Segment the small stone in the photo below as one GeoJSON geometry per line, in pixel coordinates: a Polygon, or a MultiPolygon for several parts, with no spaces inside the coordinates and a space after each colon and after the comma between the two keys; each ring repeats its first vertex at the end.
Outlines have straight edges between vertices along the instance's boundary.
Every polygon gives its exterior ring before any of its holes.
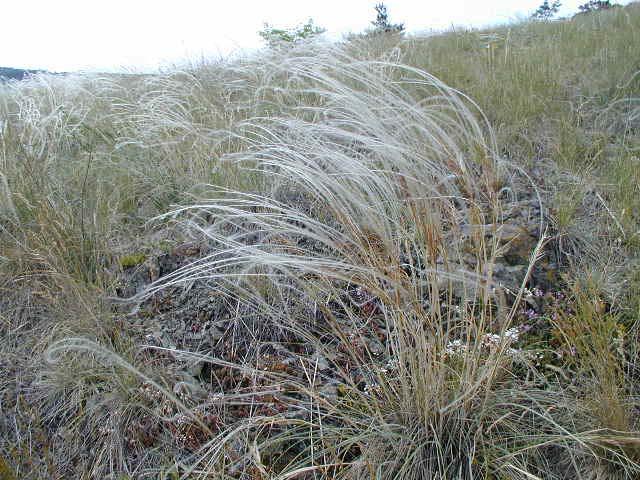
{"type": "Polygon", "coordinates": [[[315,364],[320,371],[329,369],[329,365],[326,359],[323,355],[316,351],[312,357],[311,356],[311,361],[315,364]]]}
{"type": "Polygon", "coordinates": [[[201,251],[201,247],[194,243],[186,243],[175,247],[172,251],[172,255],[176,256],[187,257],[195,256],[199,255],[201,251]]]}
{"type": "Polygon", "coordinates": [[[522,236],[527,233],[526,229],[519,225],[507,224],[503,224],[498,230],[499,237],[501,243],[506,243],[511,242],[522,236]]]}
{"type": "Polygon", "coordinates": [[[325,399],[331,402],[337,402],[339,397],[338,392],[337,384],[334,382],[327,384],[321,386],[318,393],[325,399]]]}
{"type": "Polygon", "coordinates": [[[190,364],[187,368],[187,372],[193,377],[200,377],[205,366],[206,362],[202,361],[197,361],[190,364]]]}

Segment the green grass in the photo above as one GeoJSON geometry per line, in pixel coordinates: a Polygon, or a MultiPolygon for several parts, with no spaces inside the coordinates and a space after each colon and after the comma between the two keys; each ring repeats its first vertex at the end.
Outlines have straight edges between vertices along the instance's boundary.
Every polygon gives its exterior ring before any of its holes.
{"type": "Polygon", "coordinates": [[[335,47],[304,44],[263,52],[257,58],[196,65],[180,71],[148,76],[45,76],[0,86],[0,454],[1,478],[235,478],[634,479],[640,475],[638,352],[640,229],[640,6],[634,5],[559,22],[526,22],[484,31],[458,30],[431,37],[357,36],[335,47]],[[153,321],[178,322],[204,292],[215,300],[227,337],[209,350],[181,350],[173,340],[160,342],[153,321]],[[159,279],[128,304],[113,301],[120,287],[158,257],[173,258],[174,246],[187,241],[210,246],[206,255],[159,279]],[[542,203],[541,218],[526,218],[525,206],[542,203]]]}

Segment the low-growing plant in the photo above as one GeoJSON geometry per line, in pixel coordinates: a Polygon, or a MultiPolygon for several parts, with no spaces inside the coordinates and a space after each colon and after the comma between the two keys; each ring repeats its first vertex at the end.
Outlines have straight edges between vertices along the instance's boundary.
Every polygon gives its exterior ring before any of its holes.
{"type": "Polygon", "coordinates": [[[132,253],[134,254],[127,255],[120,258],[120,265],[125,269],[132,268],[141,264],[145,261],[147,257],[144,253],[132,253]]]}

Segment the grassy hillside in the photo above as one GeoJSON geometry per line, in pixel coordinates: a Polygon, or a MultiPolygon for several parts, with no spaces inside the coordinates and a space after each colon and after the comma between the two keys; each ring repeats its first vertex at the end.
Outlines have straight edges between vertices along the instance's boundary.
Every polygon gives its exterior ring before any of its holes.
{"type": "Polygon", "coordinates": [[[39,70],[30,70],[13,68],[5,67],[0,67],[0,81],[7,80],[22,80],[26,78],[30,75],[33,75],[46,72],[39,70]]]}
{"type": "Polygon", "coordinates": [[[151,76],[41,76],[0,86],[0,480],[73,478],[412,479],[634,479],[640,477],[640,379],[637,361],[640,312],[640,6],[635,5],[563,21],[525,23],[488,31],[454,31],[427,39],[373,34],[332,47],[310,44],[263,52],[257,57],[151,76]]]}

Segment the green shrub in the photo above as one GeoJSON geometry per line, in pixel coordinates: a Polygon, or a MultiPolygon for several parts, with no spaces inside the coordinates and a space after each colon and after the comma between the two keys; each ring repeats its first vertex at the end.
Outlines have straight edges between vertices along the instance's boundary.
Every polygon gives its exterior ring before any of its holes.
{"type": "Polygon", "coordinates": [[[271,48],[279,45],[296,43],[320,35],[326,31],[324,28],[314,25],[313,20],[310,18],[306,24],[293,28],[287,29],[275,28],[265,23],[264,28],[259,34],[271,48]]]}

